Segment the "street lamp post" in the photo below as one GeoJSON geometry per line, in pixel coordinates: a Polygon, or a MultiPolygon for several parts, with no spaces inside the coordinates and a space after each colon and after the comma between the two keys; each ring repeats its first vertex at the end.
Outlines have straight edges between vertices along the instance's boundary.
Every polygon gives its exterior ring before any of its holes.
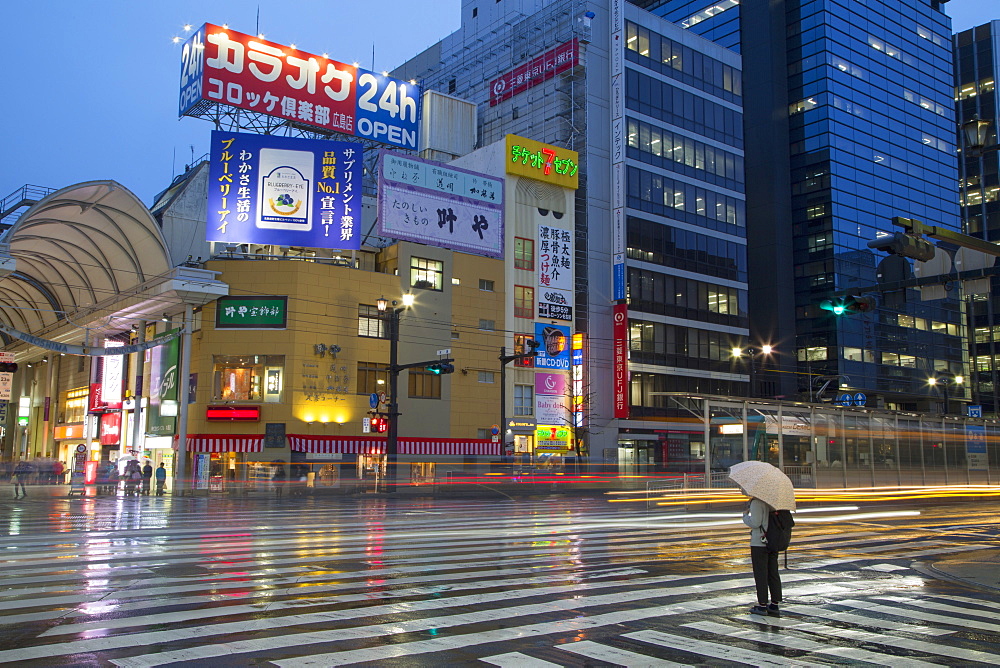
{"type": "Polygon", "coordinates": [[[773,351],[773,347],[769,345],[763,345],[759,350],[752,347],[745,349],[738,347],[732,348],[731,353],[733,357],[741,359],[746,356],[749,360],[749,382],[748,397],[758,397],[756,378],[756,357],[759,355],[770,355],[773,351]]]}
{"type": "Polygon", "coordinates": [[[398,418],[399,414],[398,393],[398,377],[400,369],[398,363],[399,326],[401,313],[413,304],[413,296],[409,293],[403,296],[403,306],[397,308],[395,299],[391,304],[383,297],[377,300],[376,304],[379,311],[387,316],[388,334],[390,346],[389,381],[388,426],[386,444],[386,472],[385,476],[386,488],[387,492],[393,492],[397,477],[398,441],[398,418]]]}
{"type": "Polygon", "coordinates": [[[944,374],[937,377],[932,377],[927,380],[929,386],[938,386],[940,384],[944,403],[944,415],[950,414],[949,393],[949,387],[953,385],[962,385],[964,382],[964,377],[960,375],[944,374]]]}

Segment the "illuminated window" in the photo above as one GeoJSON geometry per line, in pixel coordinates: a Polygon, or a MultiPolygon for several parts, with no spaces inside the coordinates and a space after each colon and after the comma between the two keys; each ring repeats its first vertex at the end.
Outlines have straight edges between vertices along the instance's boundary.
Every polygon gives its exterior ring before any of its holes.
{"type": "Polygon", "coordinates": [[[358,332],[358,336],[362,337],[377,338],[387,338],[384,314],[379,311],[376,306],[371,305],[359,304],[358,332]]]}
{"type": "MultiPolygon", "coordinates": [[[[514,354],[517,355],[522,354],[526,352],[530,352],[527,347],[527,340],[533,340],[533,335],[527,334],[514,334],[514,354]]],[[[514,366],[521,367],[534,367],[534,358],[529,357],[527,358],[518,359],[513,362],[514,366]]]]}
{"type": "Polygon", "coordinates": [[[415,257],[411,257],[410,268],[410,286],[416,288],[428,289],[438,291],[443,290],[443,262],[439,261],[415,257]]]}
{"type": "Polygon", "coordinates": [[[213,401],[262,401],[270,403],[281,402],[285,356],[275,355],[216,356],[213,359],[213,401]]]}
{"type": "Polygon", "coordinates": [[[60,402],[60,410],[59,423],[83,423],[86,415],[89,392],[88,387],[84,387],[74,389],[61,393],[60,402]]]}
{"type": "Polygon", "coordinates": [[[516,285],[514,288],[514,317],[529,318],[534,318],[534,289],[530,287],[516,285]]]}

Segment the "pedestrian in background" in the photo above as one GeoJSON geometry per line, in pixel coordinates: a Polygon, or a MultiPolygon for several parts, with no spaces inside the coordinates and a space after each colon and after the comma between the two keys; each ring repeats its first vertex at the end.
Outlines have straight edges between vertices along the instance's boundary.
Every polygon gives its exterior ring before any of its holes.
{"type": "Polygon", "coordinates": [[[150,495],[150,485],[153,474],[153,469],[148,459],[142,469],[142,488],[141,493],[144,495],[150,495]]]}
{"type": "Polygon", "coordinates": [[[21,460],[15,468],[12,474],[11,480],[13,484],[15,493],[15,499],[20,498],[26,498],[26,490],[25,485],[27,480],[34,471],[32,464],[25,460],[21,460]]]}
{"type": "Polygon", "coordinates": [[[65,481],[64,476],[65,468],[62,462],[58,460],[55,460],[52,465],[53,477],[53,482],[56,484],[63,484],[65,481]]]}
{"type": "Polygon", "coordinates": [[[774,509],[763,501],[755,497],[751,497],[743,514],[742,520],[751,530],[750,547],[752,568],[755,582],[758,604],[751,608],[751,614],[765,615],[778,612],[782,596],[782,589],[778,565],[778,552],[768,550],[765,540],[770,515],[774,509]]]}
{"type": "Polygon", "coordinates": [[[166,481],[166,472],[164,463],[161,462],[155,471],[156,487],[156,495],[161,497],[164,493],[164,489],[166,481]]]}
{"type": "Polygon", "coordinates": [[[286,477],[285,468],[283,462],[276,465],[276,469],[272,477],[272,480],[274,484],[276,497],[280,498],[283,493],[283,489],[285,485],[286,477]]]}

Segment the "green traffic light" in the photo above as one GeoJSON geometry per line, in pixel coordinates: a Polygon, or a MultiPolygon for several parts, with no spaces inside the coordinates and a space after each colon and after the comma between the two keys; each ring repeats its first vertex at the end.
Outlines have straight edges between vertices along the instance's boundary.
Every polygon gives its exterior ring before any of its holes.
{"type": "Polygon", "coordinates": [[[832,310],[835,315],[842,315],[846,309],[844,304],[838,303],[833,306],[832,310]]]}

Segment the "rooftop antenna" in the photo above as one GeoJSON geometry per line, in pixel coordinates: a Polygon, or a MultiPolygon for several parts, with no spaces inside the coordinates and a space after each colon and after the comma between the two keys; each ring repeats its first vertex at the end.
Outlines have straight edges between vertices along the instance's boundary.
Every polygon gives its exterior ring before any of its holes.
{"type": "Polygon", "coordinates": [[[257,6],[256,13],[255,34],[259,35],[260,34],[259,23],[259,3],[257,6]]]}

